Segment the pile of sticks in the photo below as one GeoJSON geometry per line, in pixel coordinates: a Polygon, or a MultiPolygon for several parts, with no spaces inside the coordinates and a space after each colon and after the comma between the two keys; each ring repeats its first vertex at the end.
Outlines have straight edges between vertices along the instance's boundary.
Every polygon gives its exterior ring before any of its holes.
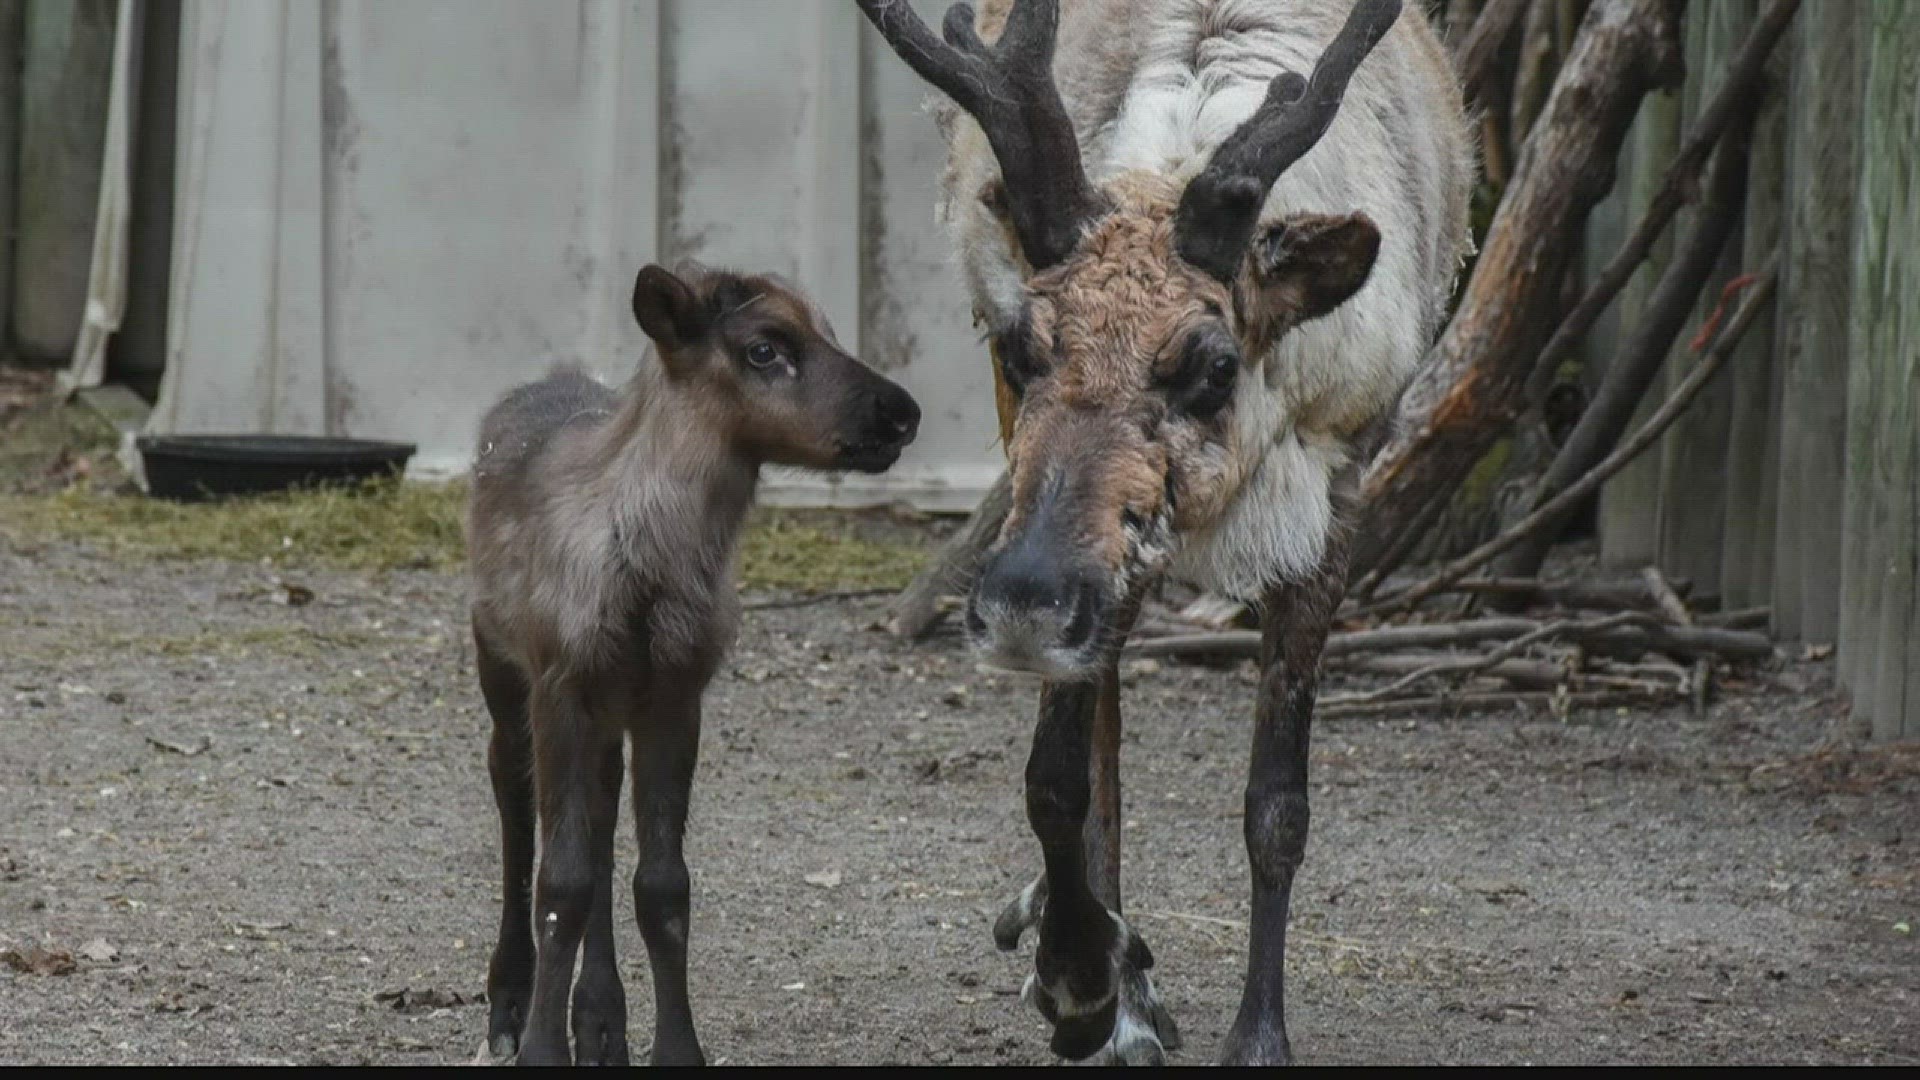
{"type": "MultiPolygon", "coordinates": [[[[1388,678],[1383,684],[1360,692],[1323,695],[1315,714],[1323,718],[1446,715],[1532,709],[1563,715],[1577,708],[1687,704],[1698,714],[1709,704],[1715,667],[1770,659],[1774,650],[1763,628],[1770,614],[1765,608],[1696,615],[1686,600],[1687,582],[1669,582],[1657,569],[1646,569],[1637,578],[1597,582],[1483,578],[1458,580],[1434,587],[1422,596],[1455,598],[1455,610],[1442,618],[1426,607],[1413,609],[1404,622],[1368,625],[1378,614],[1359,602],[1343,609],[1341,623],[1354,627],[1331,634],[1322,657],[1329,672],[1388,678]],[[1473,615],[1476,604],[1496,596],[1524,613],[1510,616],[1473,615]]],[[[1126,647],[1128,657],[1256,658],[1262,649],[1258,631],[1202,629],[1173,613],[1150,611],[1126,647]]]]}

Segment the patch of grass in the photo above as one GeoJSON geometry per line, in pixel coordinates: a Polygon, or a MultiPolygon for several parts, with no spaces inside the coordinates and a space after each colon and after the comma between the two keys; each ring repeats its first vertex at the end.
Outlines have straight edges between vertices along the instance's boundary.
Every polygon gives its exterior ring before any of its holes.
{"type": "Polygon", "coordinates": [[[78,466],[101,479],[116,481],[121,477],[113,455],[119,440],[111,425],[92,410],[77,406],[41,402],[7,417],[0,425],[0,493],[55,490],[68,482],[78,466]]]}
{"type": "Polygon", "coordinates": [[[739,562],[741,583],[744,588],[774,589],[808,593],[870,589],[897,589],[905,586],[930,556],[924,546],[898,539],[885,539],[862,536],[849,516],[827,511],[762,510],[755,513],[741,540],[739,562]]]}
{"type": "Polygon", "coordinates": [[[387,482],[352,488],[324,488],[203,504],[180,504],[137,495],[105,493],[83,486],[46,496],[0,496],[0,532],[16,542],[37,537],[92,542],[116,555],[170,559],[222,559],[285,566],[329,566],[353,569],[452,568],[462,563],[464,486],[387,482]]]}
{"type": "MultiPolygon", "coordinates": [[[[117,556],[165,559],[220,559],[292,568],[318,566],[352,569],[456,569],[462,565],[465,486],[378,482],[356,489],[329,488],[202,504],[179,504],[132,494],[111,494],[82,486],[52,495],[0,495],[0,535],[15,543],[52,539],[90,543],[117,556]]],[[[755,513],[742,539],[739,563],[742,587],[805,592],[904,587],[928,556],[923,547],[906,539],[862,537],[853,518],[835,513],[766,510],[755,513]]]]}

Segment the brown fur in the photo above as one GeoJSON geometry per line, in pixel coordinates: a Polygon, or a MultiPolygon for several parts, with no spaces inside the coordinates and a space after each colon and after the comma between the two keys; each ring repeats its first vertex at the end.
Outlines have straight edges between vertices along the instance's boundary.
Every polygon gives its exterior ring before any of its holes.
{"type": "Polygon", "coordinates": [[[1241,295],[1174,256],[1172,215],[1179,189],[1162,177],[1130,173],[1107,186],[1117,209],[1089,229],[1078,252],[1066,262],[1029,278],[1028,332],[1034,350],[1057,358],[1056,366],[1018,398],[1006,427],[1015,504],[1002,535],[1017,536],[1046,482],[1064,470],[1090,473],[1076,488],[1076,506],[1063,519],[1077,524],[1069,543],[1095,554],[1108,574],[1121,575],[1138,553],[1120,526],[1122,509],[1149,520],[1166,513],[1175,532],[1200,526],[1216,518],[1241,481],[1227,452],[1231,409],[1202,420],[1181,416],[1166,408],[1164,386],[1176,374],[1187,337],[1211,319],[1237,338],[1245,355],[1260,355],[1285,330],[1334,306],[1365,280],[1377,235],[1362,217],[1299,214],[1287,220],[1297,254],[1267,266],[1252,257],[1241,295]]]}
{"type": "Polygon", "coordinates": [[[698,741],[701,694],[735,635],[739,607],[727,572],[762,462],[879,471],[911,440],[919,409],[904,392],[840,350],[817,307],[773,277],[648,267],[636,281],[634,312],[658,350],[619,394],[571,368],[508,394],[483,420],[468,526],[477,667],[495,730],[488,760],[502,821],[505,911],[489,977],[490,1037],[497,1053],[519,1049],[526,1062],[626,1063],[624,996],[613,962],[610,907],[612,830],[617,820],[623,736],[633,741],[634,795],[642,855],[633,883],[636,909],[656,976],[655,1063],[700,1061],[686,990],[687,877],[680,845],[698,741]],[[535,806],[542,837],[537,897],[531,892],[535,806]],[[587,953],[571,996],[568,984],[583,937],[587,953]],[[539,949],[529,933],[538,914],[539,949]]]}

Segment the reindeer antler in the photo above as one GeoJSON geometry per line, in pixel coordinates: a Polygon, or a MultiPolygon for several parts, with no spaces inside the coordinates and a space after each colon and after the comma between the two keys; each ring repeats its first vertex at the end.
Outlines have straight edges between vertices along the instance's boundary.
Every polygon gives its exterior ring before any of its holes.
{"type": "Polygon", "coordinates": [[[935,36],[905,0],[858,0],[860,8],[896,53],[925,80],[941,90],[976,119],[986,135],[1001,168],[1011,220],[1026,259],[1037,270],[1059,263],[1078,245],[1080,228],[1105,210],[1084,171],[1074,131],[1051,72],[1059,15],[1058,0],[1018,0],[995,44],[985,44],[975,31],[972,5],[955,3],[944,16],[944,42],[935,36]]]}
{"type": "Polygon", "coordinates": [[[1289,72],[1273,78],[1260,108],[1217,148],[1204,171],[1188,183],[1175,217],[1176,248],[1183,259],[1229,285],[1235,280],[1268,193],[1281,174],[1314,146],[1333,122],[1353,73],[1400,15],[1402,0],[1358,0],[1343,27],[1316,63],[1310,80],[1289,72]]]}

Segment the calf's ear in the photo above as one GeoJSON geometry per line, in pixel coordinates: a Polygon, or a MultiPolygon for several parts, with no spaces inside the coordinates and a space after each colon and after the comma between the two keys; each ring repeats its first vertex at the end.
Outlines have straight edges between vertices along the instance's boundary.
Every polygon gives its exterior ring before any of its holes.
{"type": "Polygon", "coordinates": [[[650,264],[637,273],[632,296],[632,311],[641,328],[655,344],[669,371],[677,374],[675,362],[679,354],[704,334],[709,327],[705,307],[692,287],[678,275],[656,264],[650,264]]]}

